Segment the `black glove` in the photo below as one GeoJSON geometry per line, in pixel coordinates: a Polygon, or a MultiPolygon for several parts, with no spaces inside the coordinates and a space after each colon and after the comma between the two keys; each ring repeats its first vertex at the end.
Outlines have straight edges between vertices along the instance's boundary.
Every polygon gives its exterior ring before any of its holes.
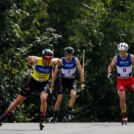
{"type": "Polygon", "coordinates": [[[60,69],[64,66],[62,65],[60,66],[58,66],[57,69],[60,69]]]}
{"type": "Polygon", "coordinates": [[[32,69],[32,66],[27,64],[27,67],[30,69],[32,69]]]}
{"type": "Polygon", "coordinates": [[[111,73],[108,73],[107,78],[110,79],[112,75],[111,73]]]}

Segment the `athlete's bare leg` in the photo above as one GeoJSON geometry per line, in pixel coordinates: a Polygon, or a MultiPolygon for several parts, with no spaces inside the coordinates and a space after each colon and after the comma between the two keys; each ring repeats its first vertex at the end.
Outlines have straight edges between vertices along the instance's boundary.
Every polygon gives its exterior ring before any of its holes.
{"type": "Polygon", "coordinates": [[[122,113],[125,113],[126,111],[126,98],[125,91],[118,91],[118,93],[120,101],[120,108],[122,113]]]}
{"type": "Polygon", "coordinates": [[[40,110],[42,113],[46,113],[47,107],[47,101],[48,93],[44,92],[41,92],[40,99],[41,99],[41,103],[40,110]]]}
{"type": "Polygon", "coordinates": [[[17,99],[13,102],[11,104],[6,111],[11,112],[17,108],[17,106],[21,104],[21,103],[27,98],[21,95],[18,95],[17,99]]]}
{"type": "Polygon", "coordinates": [[[57,97],[56,103],[55,104],[54,111],[59,111],[63,98],[63,94],[58,94],[57,97]]]}
{"type": "Polygon", "coordinates": [[[70,93],[70,97],[71,97],[69,101],[69,107],[72,108],[73,108],[74,105],[76,100],[76,90],[71,90],[70,93]]]}

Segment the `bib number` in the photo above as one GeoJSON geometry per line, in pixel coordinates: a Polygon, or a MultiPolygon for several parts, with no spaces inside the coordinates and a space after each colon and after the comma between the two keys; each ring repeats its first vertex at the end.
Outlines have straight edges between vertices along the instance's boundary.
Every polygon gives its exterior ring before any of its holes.
{"type": "Polygon", "coordinates": [[[123,72],[126,72],[126,68],[123,68],[123,72]]]}

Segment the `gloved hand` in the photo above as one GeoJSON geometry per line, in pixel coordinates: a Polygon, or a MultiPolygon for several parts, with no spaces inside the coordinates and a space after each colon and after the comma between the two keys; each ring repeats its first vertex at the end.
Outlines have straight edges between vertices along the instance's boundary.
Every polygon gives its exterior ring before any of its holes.
{"type": "Polygon", "coordinates": [[[30,69],[32,69],[32,66],[27,64],[27,67],[30,69]]]}
{"type": "Polygon", "coordinates": [[[33,69],[33,67],[34,63],[32,61],[29,65],[28,63],[27,66],[29,69],[33,69]]]}
{"type": "Polygon", "coordinates": [[[50,86],[49,91],[50,89],[50,94],[52,94],[54,89],[54,86],[50,86]]]}
{"type": "Polygon", "coordinates": [[[107,78],[110,79],[112,75],[111,73],[108,73],[107,78]]]}
{"type": "Polygon", "coordinates": [[[81,81],[80,86],[82,90],[86,87],[85,86],[84,82],[82,82],[81,81]]]}
{"type": "Polygon", "coordinates": [[[56,68],[60,70],[63,66],[64,65],[62,65],[61,65],[56,68]]]}

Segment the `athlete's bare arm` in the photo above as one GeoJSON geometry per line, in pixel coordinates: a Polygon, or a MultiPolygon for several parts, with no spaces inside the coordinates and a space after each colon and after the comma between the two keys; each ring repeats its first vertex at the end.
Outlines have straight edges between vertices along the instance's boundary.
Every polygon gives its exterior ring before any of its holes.
{"type": "Polygon", "coordinates": [[[38,58],[37,56],[28,56],[27,58],[27,62],[29,66],[33,65],[34,63],[34,66],[37,62],[38,58]]]}
{"type": "Polygon", "coordinates": [[[58,69],[58,63],[55,68],[54,73],[53,72],[51,83],[50,90],[53,90],[54,88],[54,86],[55,80],[59,70],[58,69]]]}
{"type": "Polygon", "coordinates": [[[114,56],[111,63],[108,67],[108,74],[112,72],[113,69],[117,62],[117,56],[114,56]]]}
{"type": "Polygon", "coordinates": [[[55,66],[58,62],[59,58],[52,58],[52,65],[55,66]]]}
{"type": "Polygon", "coordinates": [[[131,54],[131,61],[134,66],[134,55],[131,54]]]}
{"type": "Polygon", "coordinates": [[[82,80],[84,83],[84,74],[79,61],[76,57],[75,59],[76,65],[78,72],[79,70],[81,82],[82,80]]]}

